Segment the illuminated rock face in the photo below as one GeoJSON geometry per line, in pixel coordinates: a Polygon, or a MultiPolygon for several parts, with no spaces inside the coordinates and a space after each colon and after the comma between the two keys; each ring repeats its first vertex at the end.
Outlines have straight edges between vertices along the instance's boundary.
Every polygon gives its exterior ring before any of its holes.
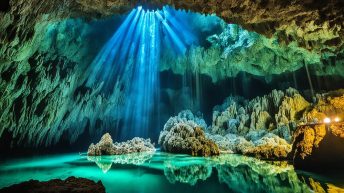
{"type": "MultiPolygon", "coordinates": [[[[290,88],[284,91],[273,90],[270,94],[260,97],[254,98],[251,102],[240,97],[228,97],[223,104],[214,108],[213,117],[213,122],[211,128],[211,133],[224,135],[229,133],[238,134],[247,138],[251,139],[250,132],[254,131],[259,132],[269,131],[289,141],[299,119],[299,114],[303,112],[306,108],[310,106],[310,103],[303,98],[298,91],[292,88],[290,88]]],[[[260,134],[264,136],[264,133],[260,134]]]]}
{"type": "Polygon", "coordinates": [[[299,126],[294,135],[293,148],[291,154],[295,167],[305,169],[319,170],[331,168],[336,168],[343,167],[342,164],[344,161],[344,157],[342,153],[340,153],[344,151],[344,123],[333,123],[329,124],[319,124],[307,125],[299,126]]]}

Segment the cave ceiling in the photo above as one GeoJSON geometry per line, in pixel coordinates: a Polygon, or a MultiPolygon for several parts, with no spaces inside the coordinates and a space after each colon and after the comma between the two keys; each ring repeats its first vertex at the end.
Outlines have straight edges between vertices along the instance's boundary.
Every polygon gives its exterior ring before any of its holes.
{"type": "MultiPolygon", "coordinates": [[[[173,6],[178,9],[190,10],[206,14],[215,14],[222,18],[229,23],[233,23],[238,24],[249,30],[254,31],[269,37],[276,35],[281,42],[288,43],[295,40],[300,46],[310,50],[315,50],[319,52],[328,52],[335,53],[343,49],[344,37],[344,2],[340,0],[295,0],[291,1],[277,0],[198,0],[183,0],[185,1],[175,0],[130,1],[124,0],[66,0],[62,1],[16,0],[10,0],[2,5],[0,16],[4,17],[4,14],[10,12],[11,17],[2,18],[5,20],[11,20],[12,25],[7,25],[6,32],[18,33],[24,40],[29,38],[36,19],[38,19],[44,14],[48,14],[51,20],[68,17],[78,17],[97,18],[120,13],[124,13],[138,5],[146,5],[149,7],[160,7],[167,4],[173,6]]],[[[8,37],[2,37],[14,35],[10,33],[2,34],[1,41],[8,37]]]]}

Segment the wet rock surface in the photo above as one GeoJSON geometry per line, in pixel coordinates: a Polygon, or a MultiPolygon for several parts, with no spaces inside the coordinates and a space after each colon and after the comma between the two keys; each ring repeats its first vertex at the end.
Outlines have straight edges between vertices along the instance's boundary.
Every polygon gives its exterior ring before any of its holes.
{"type": "Polygon", "coordinates": [[[130,140],[123,142],[117,142],[113,143],[113,141],[109,133],[105,133],[102,137],[100,141],[96,144],[92,143],[89,147],[87,152],[88,156],[92,156],[111,155],[117,155],[133,153],[146,152],[154,152],[155,150],[154,144],[151,143],[150,139],[145,139],[137,137],[134,138],[130,140]]]}
{"type": "Polygon", "coordinates": [[[344,158],[342,153],[344,150],[344,123],[334,123],[330,124],[319,124],[307,125],[299,126],[297,130],[294,135],[293,147],[292,149],[291,156],[293,160],[294,166],[299,169],[315,170],[319,170],[334,169],[343,168],[344,158]]]}
{"type": "Polygon", "coordinates": [[[44,182],[41,182],[36,180],[32,180],[1,189],[0,190],[1,193],[57,193],[105,193],[105,188],[101,181],[96,182],[83,178],[69,177],[65,180],[55,179],[44,182]]]}

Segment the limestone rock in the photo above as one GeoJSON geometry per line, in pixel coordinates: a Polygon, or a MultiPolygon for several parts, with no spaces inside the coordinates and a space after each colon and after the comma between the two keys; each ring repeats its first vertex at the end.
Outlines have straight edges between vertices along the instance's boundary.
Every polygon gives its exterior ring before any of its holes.
{"type": "Polygon", "coordinates": [[[233,134],[228,134],[224,136],[207,134],[208,138],[212,139],[219,147],[220,151],[230,153],[235,153],[252,156],[258,158],[275,160],[278,159],[286,159],[291,150],[291,146],[288,142],[281,138],[271,133],[263,132],[257,133],[259,132],[250,132],[246,138],[233,134]]]}
{"type": "Polygon", "coordinates": [[[293,137],[293,146],[291,154],[294,164],[295,168],[314,170],[318,170],[330,168],[337,168],[342,167],[342,163],[344,162],[344,157],[342,153],[340,153],[344,151],[344,123],[333,123],[328,125],[322,124],[315,124],[305,125],[299,126],[293,137]]]}
{"type": "Polygon", "coordinates": [[[87,154],[90,156],[112,155],[117,155],[134,153],[143,152],[153,152],[155,151],[154,144],[151,143],[150,139],[144,139],[136,137],[132,139],[125,142],[121,142],[119,143],[117,142],[113,143],[113,141],[109,133],[107,133],[103,135],[101,139],[98,143],[94,145],[93,143],[89,146],[87,154]]]}
{"type": "Polygon", "coordinates": [[[286,141],[271,133],[269,133],[260,139],[253,142],[254,146],[250,148],[244,150],[243,154],[246,155],[250,155],[258,158],[269,159],[274,159],[272,160],[279,159],[286,159],[291,150],[291,145],[286,142],[286,141]]]}
{"type": "Polygon", "coordinates": [[[251,131],[261,131],[259,130],[271,131],[275,134],[289,141],[291,140],[291,136],[296,126],[296,124],[302,116],[303,111],[310,106],[310,103],[301,96],[298,91],[292,88],[290,88],[285,91],[280,91],[274,90],[269,94],[261,97],[257,97],[249,101],[239,97],[230,97],[226,99],[223,105],[214,108],[212,129],[212,133],[217,134],[224,135],[228,133],[238,134],[239,135],[244,136],[251,131]]]}
{"type": "Polygon", "coordinates": [[[207,139],[205,134],[202,128],[196,123],[192,120],[187,120],[186,118],[178,116],[170,118],[165,125],[163,131],[160,132],[159,141],[160,146],[161,144],[161,150],[164,151],[174,153],[180,153],[189,154],[193,156],[210,156],[219,154],[219,150],[217,145],[211,140],[207,139]]]}

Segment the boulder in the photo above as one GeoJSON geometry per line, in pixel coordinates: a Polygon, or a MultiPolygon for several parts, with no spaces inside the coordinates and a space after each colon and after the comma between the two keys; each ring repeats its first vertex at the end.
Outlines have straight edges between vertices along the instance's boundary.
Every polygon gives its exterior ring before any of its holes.
{"type": "Polygon", "coordinates": [[[219,154],[219,149],[217,145],[211,140],[207,138],[201,126],[197,124],[194,120],[189,120],[177,116],[175,117],[171,117],[167,122],[164,127],[163,131],[160,132],[159,141],[160,146],[161,144],[161,150],[164,151],[174,153],[179,153],[188,154],[194,156],[210,156],[219,154]]]}

